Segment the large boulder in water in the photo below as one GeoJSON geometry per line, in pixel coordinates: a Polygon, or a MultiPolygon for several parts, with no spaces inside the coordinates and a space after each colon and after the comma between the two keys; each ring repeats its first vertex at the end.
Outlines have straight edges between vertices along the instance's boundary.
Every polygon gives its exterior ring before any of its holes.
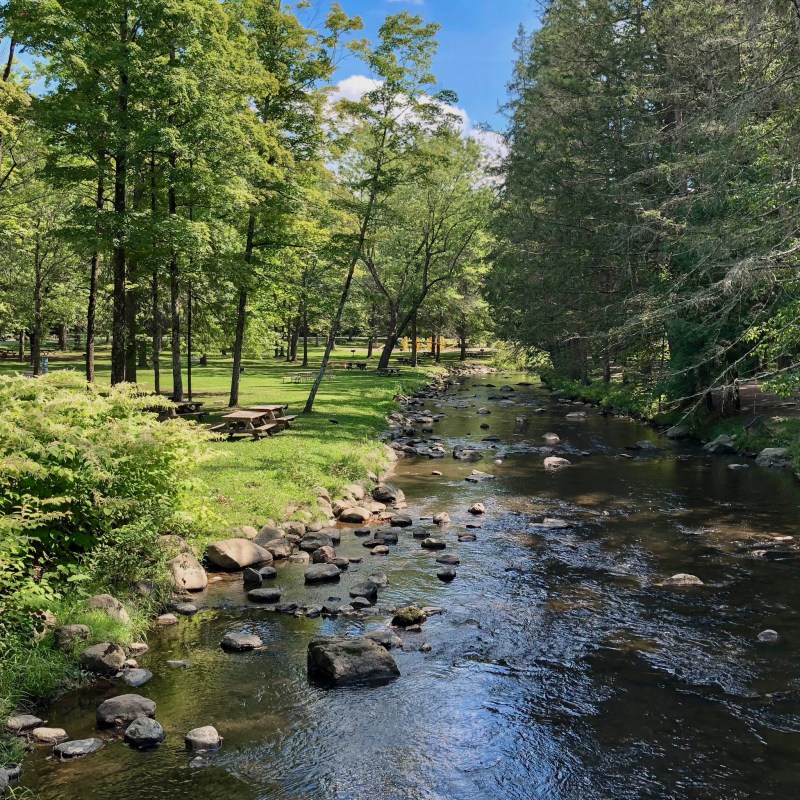
{"type": "Polygon", "coordinates": [[[310,554],[322,547],[333,547],[333,541],[331,537],[326,534],[320,532],[316,533],[308,534],[299,542],[299,549],[310,554]]]}
{"type": "Polygon", "coordinates": [[[384,684],[397,678],[401,673],[389,651],[369,637],[332,636],[334,637],[314,637],[308,645],[307,661],[309,678],[326,686],[337,687],[370,684],[384,684]]]}
{"type": "Polygon", "coordinates": [[[132,694],[127,694],[107,699],[97,708],[96,715],[98,726],[117,726],[132,722],[141,717],[155,718],[156,706],[155,702],[143,696],[132,694]]]}
{"type": "Polygon", "coordinates": [[[124,740],[133,747],[139,749],[144,749],[156,747],[162,743],[166,737],[166,733],[163,728],[156,720],[145,717],[141,717],[136,719],[129,725],[124,734],[124,740]]]}
{"type": "Polygon", "coordinates": [[[354,506],[343,511],[340,515],[339,520],[346,523],[363,525],[370,520],[372,516],[372,512],[364,507],[354,506]]]}
{"type": "Polygon", "coordinates": [[[405,500],[405,495],[403,491],[391,484],[386,483],[376,486],[372,491],[372,498],[378,502],[389,504],[405,500]]]}
{"type": "Polygon", "coordinates": [[[272,554],[264,548],[249,540],[240,538],[234,538],[217,542],[210,545],[207,550],[206,555],[209,561],[219,567],[229,570],[239,570],[255,564],[270,563],[273,559],[272,554]]]}
{"type": "Polygon", "coordinates": [[[570,466],[571,462],[564,458],[551,456],[544,459],[544,467],[549,470],[559,470],[570,466]]]}
{"type": "Polygon", "coordinates": [[[703,446],[703,449],[708,452],[714,454],[730,454],[736,452],[736,444],[732,437],[725,434],[722,434],[703,446]]]}
{"type": "Polygon", "coordinates": [[[54,756],[63,761],[80,758],[95,752],[104,746],[104,742],[98,738],[90,738],[86,739],[69,741],[55,746],[53,750],[54,756]]]}
{"type": "Polygon", "coordinates": [[[184,551],[168,562],[171,583],[174,589],[188,591],[201,591],[206,588],[208,580],[205,570],[193,554],[184,551]]]}
{"type": "Polygon", "coordinates": [[[217,750],[221,747],[222,739],[215,727],[209,725],[196,728],[188,732],[185,737],[186,747],[194,751],[210,751],[217,750]]]}
{"type": "Polygon", "coordinates": [[[756,458],[756,464],[763,467],[780,469],[789,467],[792,463],[787,456],[788,452],[788,448],[764,448],[756,458]]]}

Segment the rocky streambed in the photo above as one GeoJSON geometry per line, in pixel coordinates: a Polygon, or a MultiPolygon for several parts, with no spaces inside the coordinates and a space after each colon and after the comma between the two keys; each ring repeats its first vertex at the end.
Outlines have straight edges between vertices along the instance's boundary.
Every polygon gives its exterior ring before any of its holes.
{"type": "Polygon", "coordinates": [[[246,531],[216,544],[204,565],[178,552],[173,573],[204,585],[176,601],[142,650],[114,654],[112,667],[94,686],[64,698],[21,734],[49,727],[67,741],[39,741],[24,765],[23,784],[44,798],[107,798],[111,790],[151,798],[513,798],[749,797],[756,782],[766,796],[793,796],[800,782],[794,765],[800,752],[800,684],[795,673],[800,593],[794,575],[798,495],[789,474],[765,469],[731,470],[732,458],[673,441],[629,420],[604,418],[593,408],[558,401],[520,375],[466,375],[401,402],[388,427],[386,442],[400,457],[391,480],[350,488],[346,498],[318,498],[337,523],[313,530],[299,522],[246,531]]]}

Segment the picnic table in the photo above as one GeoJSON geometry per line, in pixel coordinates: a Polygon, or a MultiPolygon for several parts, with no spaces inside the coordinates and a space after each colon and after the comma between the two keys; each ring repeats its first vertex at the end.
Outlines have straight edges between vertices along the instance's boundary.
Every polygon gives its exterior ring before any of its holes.
{"type": "Polygon", "coordinates": [[[388,367],[384,368],[378,368],[377,372],[379,376],[399,376],[401,373],[401,369],[394,367],[388,367]]]}
{"type": "Polygon", "coordinates": [[[180,401],[178,402],[167,402],[166,406],[164,405],[153,406],[147,410],[158,414],[159,421],[165,421],[170,419],[183,418],[196,418],[200,423],[207,412],[202,410],[203,402],[195,401],[180,401]]]}
{"type": "Polygon", "coordinates": [[[278,423],[282,426],[289,428],[292,423],[296,421],[297,415],[286,415],[288,405],[276,405],[259,405],[248,407],[248,411],[264,412],[269,415],[270,420],[278,423]]]}
{"type": "Polygon", "coordinates": [[[18,358],[18,349],[13,349],[8,348],[0,350],[0,358],[10,360],[18,358]]]}
{"type": "Polygon", "coordinates": [[[272,435],[274,431],[281,428],[282,424],[273,418],[273,413],[269,411],[249,410],[237,410],[222,417],[222,422],[212,427],[211,431],[227,434],[228,438],[232,439],[237,436],[251,436],[258,441],[263,434],[272,435]]]}

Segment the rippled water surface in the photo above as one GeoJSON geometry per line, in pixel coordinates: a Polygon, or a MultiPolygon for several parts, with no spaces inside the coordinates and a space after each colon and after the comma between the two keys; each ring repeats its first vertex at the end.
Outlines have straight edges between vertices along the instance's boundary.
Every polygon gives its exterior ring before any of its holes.
{"type": "Polygon", "coordinates": [[[493,382],[514,385],[513,406],[499,405],[485,379],[467,379],[441,403],[446,419],[435,430],[448,446],[476,441],[486,454],[478,464],[412,458],[401,462],[395,482],[405,490],[415,519],[447,510],[454,522],[440,533],[462,561],[452,585],[437,580],[435,559],[405,530],[388,557],[371,556],[347,527],[339,554],[366,557],[336,584],[308,590],[299,564],[281,567],[276,583],[287,600],[310,606],[334,595],[346,599],[349,586],[380,568],[390,576],[375,615],[364,620],[295,618],[249,607],[239,579],[218,583],[197,599],[204,612],[151,636],[151,651],[138,661],[156,676],[139,690],[107,684],[65,698],[47,713],[50,724],[65,728],[74,739],[94,735],[94,711],[101,698],[134,690],[155,700],[168,741],[156,751],[140,753],[117,741],[75,764],[53,764],[44,748],[27,759],[24,783],[48,799],[217,800],[426,800],[692,798],[794,798],[800,795],[800,677],[798,658],[800,590],[796,560],[766,561],[745,549],[774,535],[796,533],[798,490],[789,475],[760,469],[728,470],[729,459],[707,456],[696,448],[667,442],[637,423],[603,417],[590,408],[586,422],[565,420],[570,408],[549,399],[540,388],[516,386],[519,376],[493,376],[493,382]],[[308,685],[305,658],[308,639],[318,633],[358,633],[389,621],[379,608],[411,602],[445,608],[393,652],[403,676],[385,687],[327,691],[308,685]],[[204,769],[192,769],[182,741],[186,730],[213,723],[224,737],[224,747],[204,769]],[[227,654],[217,646],[224,632],[235,629],[256,631],[269,646],[261,653],[227,654]],[[557,473],[543,470],[542,433],[556,431],[573,466],[557,473]],[[457,543],[475,500],[489,507],[475,543],[457,543]],[[679,571],[697,574],[706,586],[677,592],[654,584],[679,571]],[[553,531],[536,525],[542,514],[573,521],[573,528],[553,531]],[[763,628],[775,628],[783,637],[778,645],[761,645],[755,638],[763,628]],[[492,483],[472,484],[463,480],[476,467],[497,476],[492,483]],[[625,449],[645,438],[661,448],[653,454],[625,449]],[[166,659],[189,659],[189,669],[168,669],[166,659]],[[475,415],[479,405],[493,410],[489,417],[475,415]],[[487,435],[500,437],[497,444],[480,441],[487,435]]]}

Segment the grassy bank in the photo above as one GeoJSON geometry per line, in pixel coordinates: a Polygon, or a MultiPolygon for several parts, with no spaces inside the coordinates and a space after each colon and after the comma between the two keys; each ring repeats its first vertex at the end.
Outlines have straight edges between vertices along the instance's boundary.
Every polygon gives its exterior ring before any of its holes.
{"type": "Polygon", "coordinates": [[[744,413],[735,416],[724,418],[698,410],[688,416],[681,410],[662,411],[657,400],[646,388],[612,381],[609,385],[601,381],[596,381],[587,386],[575,381],[560,379],[551,374],[547,374],[546,383],[569,398],[594,403],[611,412],[625,414],[664,427],[680,424],[689,428],[692,437],[700,441],[710,441],[720,435],[728,435],[734,439],[738,453],[745,457],[753,457],[766,448],[787,448],[794,474],[800,477],[800,418],[776,416],[759,420],[759,424],[753,425],[753,417],[744,413]]]}
{"type": "MultiPolygon", "coordinates": [[[[364,479],[369,472],[379,472],[387,464],[384,449],[376,443],[396,394],[412,392],[442,368],[431,365],[414,370],[404,368],[401,377],[380,378],[373,368],[367,371],[336,370],[333,380],[323,383],[313,415],[300,414],[311,384],[286,382],[287,373],[298,370],[298,366],[271,359],[245,361],[240,392],[240,406],[262,403],[288,404],[290,413],[299,414],[295,427],[267,439],[211,442],[211,458],[203,462],[188,488],[206,515],[204,519],[191,518],[183,528],[158,531],[181,533],[201,552],[207,539],[225,536],[230,528],[246,524],[257,526],[309,513],[318,518],[315,488],[324,487],[335,496],[346,484],[364,479]]],[[[99,548],[82,559],[83,580],[68,586],[54,601],[50,595],[39,607],[50,612],[58,624],[83,623],[92,630],[90,643],[108,641],[126,644],[141,638],[158,604],[125,592],[117,579],[114,551],[103,553],[99,548]],[[84,606],[86,597],[106,590],[117,594],[131,613],[132,622],[126,626],[84,606]]],[[[52,637],[46,634],[33,643],[28,635],[5,642],[0,657],[0,718],[20,709],[26,709],[83,679],[77,664],[77,654],[60,652],[53,647],[52,637]]],[[[211,357],[207,366],[193,368],[194,399],[203,402],[211,423],[225,412],[230,381],[231,359],[211,357]]],[[[58,353],[50,358],[51,372],[62,369],[83,370],[83,358],[77,353],[58,353]]],[[[12,763],[19,757],[16,740],[0,741],[0,763],[12,763]]],[[[108,353],[101,352],[98,361],[98,383],[109,383],[108,353]]],[[[138,547],[156,548],[157,538],[151,530],[143,546],[141,531],[132,531],[138,547]]],[[[0,361],[0,374],[13,374],[27,370],[26,365],[0,361]]],[[[366,353],[347,350],[336,354],[336,360],[364,360],[366,353]]],[[[153,371],[140,370],[137,382],[152,390],[153,371]]],[[[163,371],[162,391],[171,390],[170,373],[163,371]]],[[[317,367],[321,351],[313,351],[311,369],[317,367]]],[[[158,566],[158,558],[150,558],[148,570],[158,566]]],[[[126,539],[115,537],[117,549],[126,539]]]]}

